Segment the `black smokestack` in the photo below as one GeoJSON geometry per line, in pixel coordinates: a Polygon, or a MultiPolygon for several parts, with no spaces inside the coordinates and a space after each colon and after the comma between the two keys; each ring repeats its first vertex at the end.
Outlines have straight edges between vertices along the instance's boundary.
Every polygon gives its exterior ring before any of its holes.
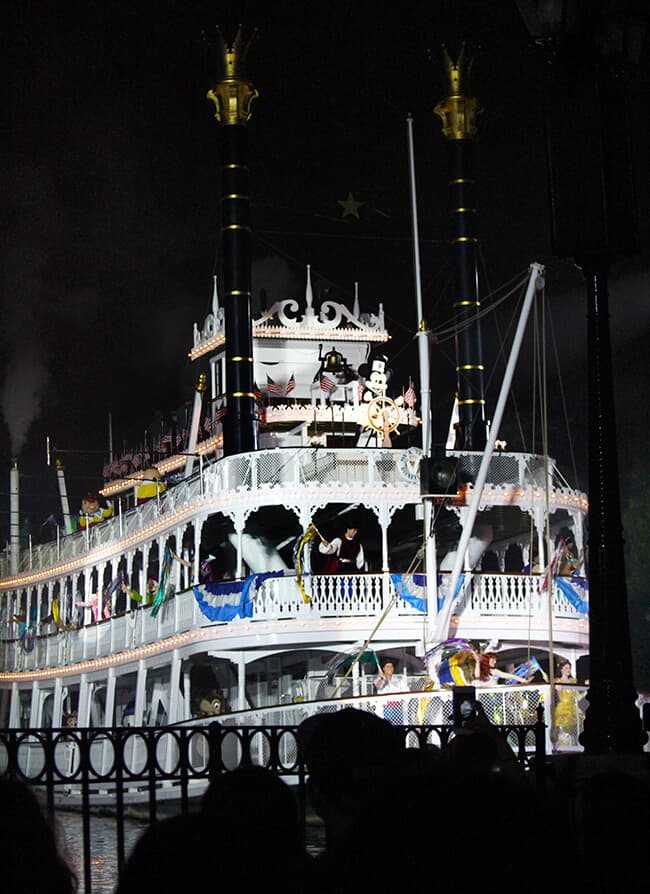
{"type": "Polygon", "coordinates": [[[476,224],[475,174],[473,138],[476,132],[475,119],[477,108],[476,99],[464,95],[464,83],[469,73],[464,47],[456,64],[452,62],[446,50],[444,54],[449,84],[449,95],[436,106],[435,112],[441,117],[448,148],[449,199],[454,292],[453,298],[456,328],[457,383],[459,422],[456,433],[455,450],[483,450],[487,440],[483,375],[484,369],[480,325],[477,315],[480,308],[478,277],[478,242],[476,224]]]}
{"type": "Polygon", "coordinates": [[[247,161],[247,123],[250,118],[250,106],[258,93],[244,76],[244,64],[252,38],[244,45],[240,29],[231,47],[227,46],[219,34],[224,76],[207,95],[216,106],[215,116],[220,126],[222,202],[221,259],[225,316],[227,413],[223,421],[225,457],[257,449],[257,423],[253,383],[252,315],[251,306],[251,242],[249,180],[247,161]]]}

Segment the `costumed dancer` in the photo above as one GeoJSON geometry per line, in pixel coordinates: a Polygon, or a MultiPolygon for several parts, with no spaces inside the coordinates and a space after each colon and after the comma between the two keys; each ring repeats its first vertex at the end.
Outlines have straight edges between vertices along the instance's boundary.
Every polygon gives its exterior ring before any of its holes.
{"type": "MultiPolygon", "coordinates": [[[[394,663],[390,660],[386,660],[380,669],[374,682],[375,688],[379,694],[404,692],[404,686],[399,683],[394,677],[394,663]]],[[[388,700],[383,703],[384,718],[392,723],[400,725],[403,723],[403,707],[401,702],[388,700]]]]}
{"type": "Polygon", "coordinates": [[[476,665],[475,670],[476,684],[485,686],[492,685],[497,685],[502,680],[509,680],[521,684],[525,684],[529,681],[527,678],[503,671],[497,668],[497,654],[493,652],[488,652],[478,655],[475,652],[476,665]]]}
{"type": "Polygon", "coordinates": [[[75,603],[78,607],[91,609],[95,624],[102,620],[108,620],[111,616],[111,605],[109,600],[103,598],[103,595],[97,592],[90,595],[89,599],[84,601],[76,599],[75,603]]]}
{"type": "Polygon", "coordinates": [[[136,491],[136,501],[138,505],[146,502],[162,494],[166,491],[167,487],[166,483],[161,480],[161,475],[158,469],[154,465],[144,470],[142,474],[142,481],[138,485],[136,491]]]}
{"type": "Polygon", "coordinates": [[[341,573],[359,571],[363,571],[365,566],[365,559],[363,547],[358,538],[359,529],[352,524],[346,528],[343,537],[335,537],[330,542],[321,537],[321,542],[319,546],[319,553],[331,557],[327,562],[324,569],[325,573],[341,573]]]}
{"type": "Polygon", "coordinates": [[[104,498],[94,494],[89,493],[81,500],[81,507],[79,515],[79,528],[83,529],[102,522],[109,518],[113,515],[113,507],[112,503],[104,498]]]}
{"type": "Polygon", "coordinates": [[[404,688],[394,677],[394,665],[393,661],[387,660],[379,670],[374,682],[375,687],[378,693],[403,692],[404,688]]]}
{"type": "MultiPolygon", "coordinates": [[[[553,717],[554,723],[554,737],[558,745],[572,745],[576,743],[582,713],[577,702],[578,693],[574,690],[564,688],[555,690],[556,700],[553,717]]],[[[557,666],[560,676],[555,678],[554,682],[559,684],[575,686],[577,681],[572,674],[571,664],[568,659],[562,659],[557,666]]]]}
{"type": "Polygon", "coordinates": [[[559,557],[558,559],[557,574],[561,576],[574,576],[579,575],[582,563],[582,554],[578,552],[574,537],[569,528],[563,528],[560,532],[556,541],[556,548],[559,557]]]}

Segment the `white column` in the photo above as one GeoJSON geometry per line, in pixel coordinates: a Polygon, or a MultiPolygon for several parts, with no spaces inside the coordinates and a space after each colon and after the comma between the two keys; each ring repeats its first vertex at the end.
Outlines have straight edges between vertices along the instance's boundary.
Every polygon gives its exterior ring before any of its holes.
{"type": "Polygon", "coordinates": [[[16,461],[10,471],[10,573],[14,576],[18,573],[20,554],[20,529],[19,506],[19,476],[17,464],[16,461]]]}
{"type": "Polygon", "coordinates": [[[80,679],[77,724],[78,727],[85,728],[89,727],[90,715],[90,703],[93,684],[88,681],[87,674],[82,674],[80,679]]]}
{"type": "Polygon", "coordinates": [[[40,687],[38,681],[34,680],[32,683],[32,691],[30,707],[30,717],[29,724],[32,729],[40,728],[41,724],[41,720],[39,706],[40,687]]]}
{"type": "Polygon", "coordinates": [[[184,699],[182,699],[179,691],[179,704],[183,701],[183,706],[182,710],[184,711],[185,715],[189,717],[191,713],[191,677],[189,671],[185,671],[183,675],[183,687],[184,699]]]}
{"type": "MultiPolygon", "coordinates": [[[[104,726],[111,728],[115,726],[113,717],[114,713],[115,701],[116,680],[115,669],[111,667],[108,671],[105,694],[105,706],[103,722],[104,726]]],[[[102,757],[101,761],[102,773],[106,773],[108,771],[113,759],[112,749],[106,740],[102,746],[102,757]]]]}
{"type": "Polygon", "coordinates": [[[53,699],[52,718],[52,728],[60,728],[62,724],[63,685],[61,679],[57,678],[55,682],[53,699]]]}
{"type": "Polygon", "coordinates": [[[117,676],[116,678],[115,668],[111,667],[108,670],[106,685],[105,709],[103,722],[106,727],[114,727],[114,722],[115,698],[117,676]]]}
{"type": "Polygon", "coordinates": [[[140,660],[138,664],[135,705],[134,712],[134,726],[142,726],[146,704],[146,683],[147,669],[144,661],[140,660]]]}
{"type": "Polygon", "coordinates": [[[66,534],[72,534],[72,528],[69,504],[63,464],[61,460],[57,458],[55,464],[61,504],[63,519],[63,526],[66,534]]]}
{"type": "Polygon", "coordinates": [[[193,471],[194,459],[198,437],[199,426],[201,421],[203,394],[206,388],[206,378],[204,374],[200,374],[198,382],[195,391],[194,401],[187,448],[187,454],[185,469],[185,477],[189,477],[193,471]]]}
{"type": "Polygon", "coordinates": [[[9,716],[9,728],[19,728],[20,724],[20,691],[17,683],[13,682],[11,690],[11,700],[9,716]]]}
{"type": "Polygon", "coordinates": [[[240,652],[238,656],[237,664],[238,682],[238,710],[246,710],[246,696],[245,692],[246,674],[246,665],[244,653],[240,652]]]}
{"type": "Polygon", "coordinates": [[[169,695],[169,710],[168,723],[171,724],[183,719],[179,711],[180,701],[180,678],[182,663],[179,655],[178,650],[174,650],[170,670],[169,695]]]}

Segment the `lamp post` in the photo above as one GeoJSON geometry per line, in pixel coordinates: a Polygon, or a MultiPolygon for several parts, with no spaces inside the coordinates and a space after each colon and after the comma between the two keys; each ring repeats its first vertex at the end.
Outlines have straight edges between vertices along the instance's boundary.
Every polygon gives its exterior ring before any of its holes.
{"type": "Polygon", "coordinates": [[[588,563],[590,584],[590,676],[584,727],[580,741],[588,755],[640,754],[646,738],[635,703],[621,517],[618,460],[609,317],[609,273],[614,260],[637,252],[638,240],[627,116],[627,76],[633,72],[642,43],[638,38],[644,22],[615,3],[523,0],[517,4],[530,33],[546,54],[545,115],[551,200],[553,252],[558,257],[572,259],[585,278],[587,303],[588,398],[588,471],[589,511],[588,563]]]}

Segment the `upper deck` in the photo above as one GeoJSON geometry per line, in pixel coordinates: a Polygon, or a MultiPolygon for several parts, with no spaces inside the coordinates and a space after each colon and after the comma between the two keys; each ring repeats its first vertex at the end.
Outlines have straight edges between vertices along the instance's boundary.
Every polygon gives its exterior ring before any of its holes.
{"type": "MultiPolygon", "coordinates": [[[[351,642],[366,635],[373,620],[387,612],[380,636],[388,642],[421,642],[424,622],[432,623],[449,586],[450,574],[410,576],[411,568],[396,562],[394,549],[401,535],[389,538],[397,513],[409,507],[414,518],[422,500],[417,470],[418,450],[306,448],[257,451],[202,465],[193,476],[160,496],[88,529],[22,553],[18,575],[0,580],[3,621],[2,672],[51,676],[67,665],[81,673],[104,667],[110,661],[123,665],[145,659],[152,661],[176,648],[228,651],[258,647],[261,637],[267,647],[281,649],[351,642]],[[199,580],[199,558],[202,527],[215,512],[231,518],[240,548],[248,518],[261,507],[282,507],[304,531],[319,508],[340,503],[364,505],[377,515],[380,564],[369,573],[349,575],[311,574],[307,562],[301,590],[294,567],[262,569],[278,573],[256,580],[247,617],[223,623],[203,611],[191,584],[199,580]],[[74,601],[73,594],[88,593],[124,569],[127,575],[170,541],[186,556],[186,564],[174,563],[171,575],[174,596],[155,617],[150,605],[93,623],[88,609],[84,626],[42,627],[52,616],[53,599],[74,601]],[[31,618],[33,639],[27,650],[17,617],[31,618]],[[428,592],[437,593],[437,600],[426,600],[428,592]],[[415,590],[423,599],[408,599],[415,590]]],[[[588,628],[585,604],[554,582],[550,621],[544,581],[536,574],[475,572],[467,575],[464,609],[456,623],[458,636],[545,644],[551,637],[576,649],[587,649],[588,628]]],[[[586,508],[585,494],[554,484],[554,467],[531,455],[498,453],[492,459],[481,505],[486,513],[499,506],[522,517],[521,530],[548,504],[551,515],[582,516],[586,508]]],[[[239,551],[235,590],[254,577],[239,551]]],[[[463,457],[469,465],[478,461],[478,454],[463,457]]],[[[502,545],[508,542],[505,529],[499,532],[502,545]]]]}
{"type": "MultiPolygon", "coordinates": [[[[264,506],[283,506],[294,512],[305,530],[317,507],[329,503],[359,503],[374,509],[380,516],[382,508],[392,514],[399,506],[422,504],[417,464],[422,453],[417,449],[331,448],[309,447],[279,448],[234,456],[203,464],[195,474],[155,499],[123,513],[119,509],[112,518],[79,532],[21,551],[17,574],[12,577],[6,557],[0,558],[0,593],[63,579],[86,568],[107,563],[191,524],[200,526],[211,513],[220,512],[236,520],[264,506]]],[[[518,509],[532,515],[548,506],[550,515],[561,510],[569,515],[585,515],[588,501],[584,493],[557,484],[553,459],[545,466],[541,456],[506,452],[493,455],[481,501],[481,509],[500,506],[518,509]]],[[[481,454],[464,454],[464,463],[478,467],[481,454]]],[[[391,517],[379,520],[382,527],[389,528],[391,517]]],[[[470,483],[467,493],[468,500],[473,490],[470,483]]],[[[381,570],[390,570],[387,562],[381,570]]]]}

